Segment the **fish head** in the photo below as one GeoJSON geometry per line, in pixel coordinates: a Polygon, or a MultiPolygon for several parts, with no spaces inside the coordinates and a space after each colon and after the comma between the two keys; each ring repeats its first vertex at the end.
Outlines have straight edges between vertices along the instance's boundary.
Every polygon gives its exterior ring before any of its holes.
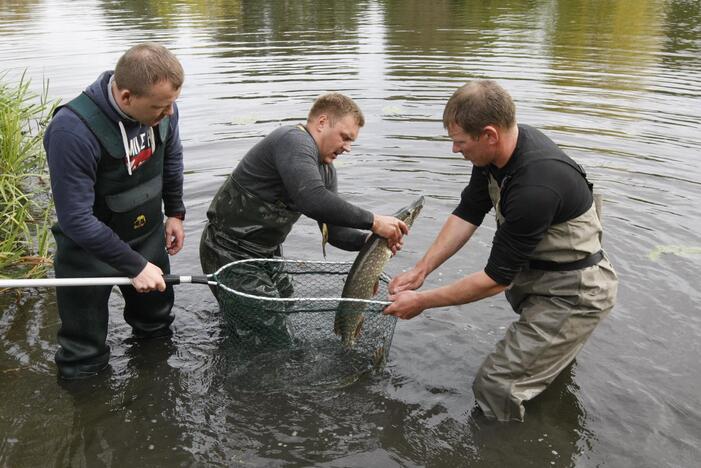
{"type": "Polygon", "coordinates": [[[414,221],[420,213],[424,205],[425,198],[421,196],[412,203],[401,209],[393,216],[401,220],[409,227],[411,227],[414,221]]]}

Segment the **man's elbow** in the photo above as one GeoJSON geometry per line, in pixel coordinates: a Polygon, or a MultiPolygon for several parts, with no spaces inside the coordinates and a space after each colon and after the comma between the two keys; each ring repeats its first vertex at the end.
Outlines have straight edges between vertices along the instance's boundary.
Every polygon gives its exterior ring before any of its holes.
{"type": "Polygon", "coordinates": [[[481,271],[481,280],[483,284],[483,290],[487,291],[486,297],[490,297],[498,294],[504,291],[510,287],[510,283],[504,285],[504,281],[499,279],[495,279],[485,271],[481,271]]]}

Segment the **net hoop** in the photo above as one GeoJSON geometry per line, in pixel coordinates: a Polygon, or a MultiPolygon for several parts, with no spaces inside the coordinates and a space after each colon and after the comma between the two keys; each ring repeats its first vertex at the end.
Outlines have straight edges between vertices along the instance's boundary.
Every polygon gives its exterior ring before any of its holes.
{"type": "MultiPolygon", "coordinates": [[[[237,296],[255,300],[288,303],[307,301],[333,301],[355,303],[372,304],[382,306],[387,306],[391,304],[391,301],[383,301],[366,299],[335,297],[302,297],[284,298],[260,296],[246,293],[233,289],[222,283],[217,279],[220,274],[226,270],[236,265],[247,263],[280,263],[304,265],[312,264],[319,265],[344,265],[351,266],[354,262],[340,262],[312,260],[298,260],[283,258],[255,258],[235,261],[222,266],[212,275],[217,282],[209,282],[216,284],[217,287],[237,296]]],[[[388,282],[390,278],[384,272],[380,274],[380,279],[388,282]]]]}

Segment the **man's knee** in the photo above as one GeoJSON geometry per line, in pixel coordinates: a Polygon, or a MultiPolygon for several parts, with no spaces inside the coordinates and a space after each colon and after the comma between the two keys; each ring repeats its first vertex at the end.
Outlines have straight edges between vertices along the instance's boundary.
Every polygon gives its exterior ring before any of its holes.
{"type": "Polygon", "coordinates": [[[171,312],[174,304],[174,293],[173,288],[170,284],[164,292],[154,291],[142,294],[137,293],[131,286],[121,287],[125,301],[124,316],[126,322],[131,325],[135,336],[144,338],[168,336],[172,334],[170,326],[174,319],[174,314],[171,312]]]}
{"type": "Polygon", "coordinates": [[[490,355],[483,364],[474,379],[472,387],[476,402],[486,417],[502,421],[523,421],[525,410],[522,403],[524,399],[515,394],[514,390],[518,377],[513,369],[508,367],[508,362],[497,363],[490,355]]]}

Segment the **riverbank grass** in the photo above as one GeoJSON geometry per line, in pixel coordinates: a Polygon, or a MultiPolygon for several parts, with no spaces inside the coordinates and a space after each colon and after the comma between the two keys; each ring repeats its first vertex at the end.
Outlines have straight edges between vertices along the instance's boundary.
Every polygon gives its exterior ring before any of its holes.
{"type": "Polygon", "coordinates": [[[30,277],[43,276],[51,263],[51,244],[50,227],[52,220],[52,207],[49,181],[42,143],[45,128],[57,103],[48,102],[48,83],[44,83],[42,94],[38,95],[30,90],[30,80],[23,74],[18,84],[8,84],[5,75],[0,75],[0,277],[30,277]]]}

